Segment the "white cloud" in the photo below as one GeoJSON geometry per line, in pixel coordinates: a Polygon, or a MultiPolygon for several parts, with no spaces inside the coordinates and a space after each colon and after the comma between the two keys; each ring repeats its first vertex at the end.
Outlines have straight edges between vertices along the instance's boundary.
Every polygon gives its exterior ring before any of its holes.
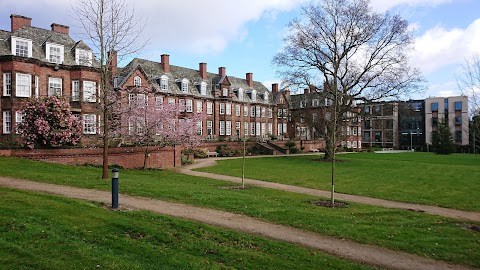
{"type": "Polygon", "coordinates": [[[412,57],[412,65],[413,65],[419,68],[426,74],[433,72],[445,66],[452,65],[462,64],[466,59],[479,50],[478,44],[480,44],[480,19],[478,19],[473,22],[465,29],[454,28],[452,29],[446,29],[439,25],[426,31],[423,35],[416,38],[415,47],[415,51],[412,57]]]}
{"type": "Polygon", "coordinates": [[[413,6],[434,6],[447,3],[451,3],[453,1],[451,0],[372,0],[371,3],[372,6],[375,10],[383,12],[395,7],[402,5],[413,6]]]}

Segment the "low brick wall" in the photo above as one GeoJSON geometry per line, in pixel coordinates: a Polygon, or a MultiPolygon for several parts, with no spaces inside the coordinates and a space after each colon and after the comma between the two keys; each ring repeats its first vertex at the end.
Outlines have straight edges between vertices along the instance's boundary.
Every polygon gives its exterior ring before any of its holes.
{"type": "MultiPolygon", "coordinates": [[[[4,156],[21,157],[30,159],[69,165],[83,165],[87,164],[102,165],[103,161],[103,148],[73,148],[71,149],[36,149],[30,150],[26,149],[4,150],[0,150],[0,156],[4,156]]],[[[122,147],[118,148],[109,148],[109,165],[116,164],[128,169],[135,168],[143,168],[144,162],[144,148],[138,147],[122,147]]],[[[150,153],[147,162],[147,168],[169,168],[181,166],[181,147],[166,147],[159,149],[156,147],[149,147],[150,153]]]]}
{"type": "MultiPolygon", "coordinates": [[[[299,151],[303,145],[304,148],[304,152],[308,152],[312,149],[317,149],[321,151],[325,150],[325,141],[322,139],[318,140],[309,140],[295,141],[298,150],[299,148],[299,151]]],[[[281,147],[285,147],[285,143],[288,141],[270,141],[273,143],[281,147]]]]}

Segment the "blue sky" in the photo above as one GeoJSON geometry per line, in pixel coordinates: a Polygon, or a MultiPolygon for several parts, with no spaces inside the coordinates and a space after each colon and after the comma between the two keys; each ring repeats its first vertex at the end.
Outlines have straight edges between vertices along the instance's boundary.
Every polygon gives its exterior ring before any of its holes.
{"type": "MultiPolygon", "coordinates": [[[[198,63],[206,61],[209,72],[217,72],[219,66],[225,66],[229,76],[244,77],[246,72],[253,72],[254,80],[260,81],[270,88],[271,83],[280,81],[271,62],[272,58],[282,45],[282,39],[288,22],[299,15],[299,8],[306,0],[204,0],[200,1],[182,0],[173,1],[169,0],[126,0],[147,23],[143,36],[151,40],[139,56],[156,61],[160,61],[160,55],[165,53],[170,55],[170,64],[198,69],[198,63]]],[[[399,13],[408,20],[415,31],[416,40],[415,51],[412,56],[411,65],[419,68],[427,81],[427,91],[412,97],[445,96],[461,94],[455,79],[462,74],[461,65],[475,53],[480,53],[480,0],[371,0],[372,7],[377,11],[399,13]]],[[[18,0],[14,1],[0,0],[0,29],[10,30],[10,13],[31,17],[33,26],[49,29],[52,22],[73,26],[70,33],[74,38],[79,29],[74,27],[76,22],[72,19],[71,6],[76,0],[18,0]]]]}

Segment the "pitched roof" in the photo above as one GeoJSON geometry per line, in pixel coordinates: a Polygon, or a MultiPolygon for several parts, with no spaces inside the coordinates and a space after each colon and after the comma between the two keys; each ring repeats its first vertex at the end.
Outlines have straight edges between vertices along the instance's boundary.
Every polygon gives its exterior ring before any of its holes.
{"type": "Polygon", "coordinates": [[[61,64],[68,65],[77,65],[75,61],[75,48],[79,48],[87,50],[92,50],[82,41],[76,42],[66,34],[56,32],[49,30],[28,26],[23,26],[12,33],[7,31],[0,31],[0,55],[11,55],[11,36],[32,40],[32,58],[36,59],[40,61],[47,62],[45,44],[50,43],[56,44],[64,46],[64,62],[61,64]]]}
{"type": "MultiPolygon", "coordinates": [[[[159,79],[163,76],[167,76],[169,80],[169,85],[167,93],[180,95],[185,94],[181,90],[180,80],[187,79],[191,86],[197,86],[203,82],[207,83],[207,89],[213,90],[212,86],[221,83],[226,79],[231,83],[231,88],[234,92],[241,88],[246,92],[244,95],[244,101],[252,102],[247,93],[249,93],[253,90],[257,90],[257,102],[263,101],[263,96],[268,92],[268,102],[272,101],[272,95],[268,89],[261,83],[256,81],[253,82],[253,88],[249,88],[247,80],[231,76],[222,77],[214,73],[207,72],[207,79],[203,80],[198,70],[172,65],[170,65],[170,72],[165,74],[161,63],[143,59],[135,58],[123,68],[119,69],[119,86],[122,86],[133,73],[136,69],[141,67],[148,77],[149,82],[159,90],[159,79]]],[[[213,98],[212,91],[207,91],[207,95],[200,95],[199,88],[197,87],[189,87],[189,95],[201,97],[213,98]]],[[[233,100],[238,100],[236,96],[233,100]]]]}

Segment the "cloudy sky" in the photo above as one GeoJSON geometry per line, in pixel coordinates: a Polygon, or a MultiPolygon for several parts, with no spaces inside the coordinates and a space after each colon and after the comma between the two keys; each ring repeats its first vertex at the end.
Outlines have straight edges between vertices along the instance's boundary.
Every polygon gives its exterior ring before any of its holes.
{"type": "MultiPolygon", "coordinates": [[[[139,57],[159,61],[162,53],[170,54],[170,64],[197,69],[200,62],[207,62],[208,72],[217,72],[219,66],[225,66],[229,76],[244,77],[246,72],[253,72],[254,79],[262,82],[268,87],[274,82],[280,81],[271,62],[272,58],[282,45],[282,37],[285,32],[287,23],[299,15],[299,8],[306,0],[204,0],[200,1],[188,0],[125,0],[130,3],[136,14],[142,17],[147,22],[143,36],[150,41],[139,57]]],[[[461,76],[461,65],[475,53],[480,53],[480,0],[372,0],[372,6],[378,11],[388,11],[400,14],[409,21],[416,34],[415,50],[410,64],[419,68],[429,84],[426,92],[412,98],[455,95],[460,93],[456,83],[456,77],[461,76]]],[[[32,18],[32,26],[49,29],[52,22],[71,26],[71,34],[74,38],[81,30],[73,26],[77,23],[72,19],[71,6],[75,4],[76,0],[0,0],[0,29],[10,30],[10,14],[18,14],[32,18]]]]}

